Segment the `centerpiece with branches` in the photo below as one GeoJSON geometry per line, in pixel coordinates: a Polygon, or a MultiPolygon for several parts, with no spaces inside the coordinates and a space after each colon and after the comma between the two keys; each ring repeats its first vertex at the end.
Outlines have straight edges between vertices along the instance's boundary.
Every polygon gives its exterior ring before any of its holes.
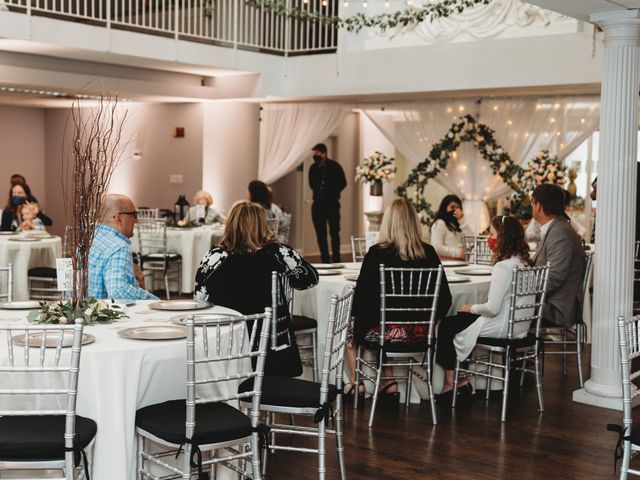
{"type": "Polygon", "coordinates": [[[395,160],[376,150],[373,155],[364,158],[356,168],[356,173],[355,180],[370,184],[370,194],[373,196],[382,196],[382,181],[391,182],[395,177],[397,168],[395,164],[395,160]]]}

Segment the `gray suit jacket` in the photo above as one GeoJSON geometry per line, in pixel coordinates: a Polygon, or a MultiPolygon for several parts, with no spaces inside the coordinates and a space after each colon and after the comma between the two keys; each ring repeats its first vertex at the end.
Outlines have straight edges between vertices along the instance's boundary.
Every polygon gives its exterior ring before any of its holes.
{"type": "Polygon", "coordinates": [[[535,266],[542,266],[549,261],[550,265],[546,300],[543,309],[543,318],[560,326],[573,326],[581,314],[583,295],[582,283],[584,271],[585,254],[580,238],[568,221],[558,217],[554,219],[538,247],[538,251],[534,260],[535,266]]]}

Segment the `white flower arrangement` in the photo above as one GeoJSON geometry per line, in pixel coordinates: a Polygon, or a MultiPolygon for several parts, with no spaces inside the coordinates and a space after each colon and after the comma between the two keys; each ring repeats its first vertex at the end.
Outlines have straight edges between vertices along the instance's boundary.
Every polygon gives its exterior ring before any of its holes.
{"type": "Polygon", "coordinates": [[[376,151],[374,154],[368,157],[364,158],[356,168],[356,174],[355,179],[364,183],[373,183],[379,181],[384,181],[388,182],[392,181],[395,177],[397,169],[394,158],[390,158],[380,152],[376,151]]]}
{"type": "Polygon", "coordinates": [[[566,169],[558,160],[557,156],[551,156],[547,150],[541,150],[534,158],[529,161],[527,169],[523,173],[519,181],[521,189],[520,194],[529,194],[534,190],[536,186],[545,183],[552,183],[563,187],[566,180],[566,169]]]}

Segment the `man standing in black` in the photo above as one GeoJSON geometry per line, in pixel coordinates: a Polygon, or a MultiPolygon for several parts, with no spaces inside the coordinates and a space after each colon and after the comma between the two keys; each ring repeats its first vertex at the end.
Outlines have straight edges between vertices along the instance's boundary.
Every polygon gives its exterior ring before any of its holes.
{"type": "Polygon", "coordinates": [[[319,143],[312,148],[314,163],[309,170],[309,185],[313,192],[312,218],[316,232],[318,244],[320,249],[322,262],[327,263],[332,262],[340,262],[340,240],[339,236],[340,224],[340,193],[346,186],[346,179],[342,168],[339,163],[327,157],[327,148],[325,144],[319,143]],[[327,222],[329,226],[332,248],[332,255],[330,258],[327,241],[327,222]]]}

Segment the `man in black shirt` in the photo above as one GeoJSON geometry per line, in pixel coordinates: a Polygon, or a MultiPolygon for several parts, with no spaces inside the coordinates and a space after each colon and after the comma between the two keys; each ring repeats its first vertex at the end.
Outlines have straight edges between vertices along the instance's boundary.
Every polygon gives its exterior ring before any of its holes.
{"type": "Polygon", "coordinates": [[[340,262],[340,240],[339,236],[340,222],[340,193],[346,186],[346,179],[342,168],[339,163],[327,158],[327,148],[325,144],[319,143],[312,148],[314,163],[309,170],[309,185],[313,192],[312,217],[321,254],[322,262],[329,263],[330,259],[334,262],[340,262]],[[332,248],[332,255],[330,258],[327,241],[327,222],[329,226],[332,248]]]}

